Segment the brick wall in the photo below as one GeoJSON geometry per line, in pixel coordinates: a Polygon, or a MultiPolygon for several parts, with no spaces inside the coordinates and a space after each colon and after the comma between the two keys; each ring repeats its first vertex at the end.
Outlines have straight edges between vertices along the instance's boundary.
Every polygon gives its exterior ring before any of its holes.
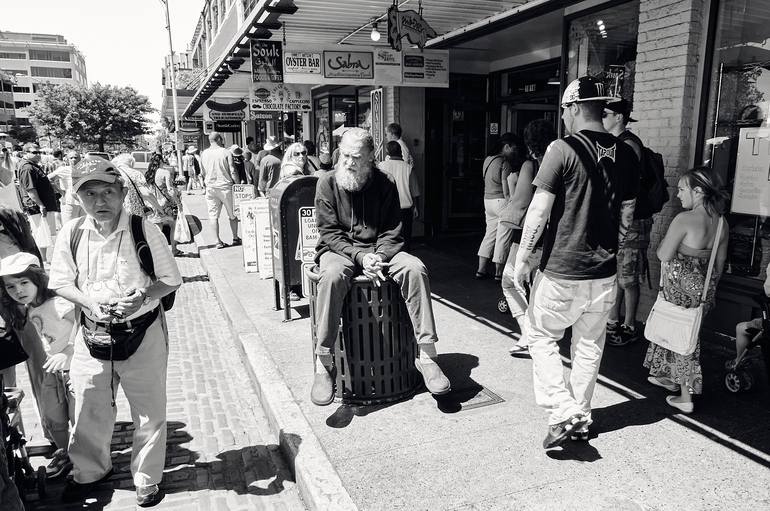
{"type": "Polygon", "coordinates": [[[679,174],[690,166],[690,145],[694,143],[697,126],[694,112],[698,104],[696,93],[699,77],[700,42],[704,31],[707,30],[708,0],[641,0],[640,9],[634,96],[634,117],[640,121],[631,126],[647,145],[663,155],[671,200],[655,218],[648,256],[654,290],[643,284],[637,319],[644,320],[657,294],[657,284],[659,277],[659,263],[655,251],[671,220],[679,212],[680,202],[674,198],[679,174]]]}

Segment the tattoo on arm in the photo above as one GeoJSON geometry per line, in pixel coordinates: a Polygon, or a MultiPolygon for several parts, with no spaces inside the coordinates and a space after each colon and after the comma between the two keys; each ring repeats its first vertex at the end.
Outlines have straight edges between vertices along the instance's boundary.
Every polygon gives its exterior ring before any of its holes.
{"type": "Polygon", "coordinates": [[[618,250],[622,249],[625,243],[626,237],[632,223],[636,200],[634,199],[623,201],[621,205],[620,216],[618,240],[618,250]]]}
{"type": "Polygon", "coordinates": [[[532,225],[525,225],[522,234],[520,248],[528,251],[529,252],[533,251],[538,240],[540,236],[542,228],[542,224],[538,224],[532,225]]]}

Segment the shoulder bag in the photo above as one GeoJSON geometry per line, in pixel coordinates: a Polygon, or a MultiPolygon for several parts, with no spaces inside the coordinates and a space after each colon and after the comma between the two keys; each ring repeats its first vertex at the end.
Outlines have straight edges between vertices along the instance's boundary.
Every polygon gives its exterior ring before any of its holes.
{"type": "MultiPolygon", "coordinates": [[[[724,219],[720,216],[718,225],[712,249],[700,302],[696,308],[685,308],[674,304],[665,300],[661,289],[647,319],[644,334],[649,341],[671,351],[685,356],[693,353],[696,348],[703,317],[703,310],[707,295],[720,240],[724,219]]],[[[661,286],[662,286],[664,268],[661,268],[661,286]]]]}

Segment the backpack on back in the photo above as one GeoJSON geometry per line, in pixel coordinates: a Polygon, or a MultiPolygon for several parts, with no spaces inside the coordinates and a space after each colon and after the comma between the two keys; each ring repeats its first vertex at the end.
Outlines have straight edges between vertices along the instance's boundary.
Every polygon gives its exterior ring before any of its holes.
{"type": "MultiPolygon", "coordinates": [[[[130,215],[130,225],[132,237],[139,262],[141,268],[153,281],[157,280],[154,269],[154,263],[151,250],[148,244],[144,233],[143,218],[135,215],[130,215]]],[[[83,233],[80,228],[85,220],[84,216],[78,219],[72,231],[70,242],[71,251],[74,261],[76,256],[78,247],[83,233]]],[[[161,304],[165,312],[172,309],[175,301],[176,290],[160,299],[161,304]]]]}
{"type": "Polygon", "coordinates": [[[629,131],[625,131],[618,138],[623,141],[631,139],[641,147],[641,159],[640,163],[641,175],[640,191],[634,213],[634,219],[646,219],[661,211],[670,198],[668,191],[668,185],[665,179],[665,170],[662,155],[645,146],[637,136],[629,131]]]}

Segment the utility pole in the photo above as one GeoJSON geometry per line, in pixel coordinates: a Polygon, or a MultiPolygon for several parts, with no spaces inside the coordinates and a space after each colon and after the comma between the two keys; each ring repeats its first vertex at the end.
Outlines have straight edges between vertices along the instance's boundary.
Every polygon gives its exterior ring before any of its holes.
{"type": "Polygon", "coordinates": [[[166,28],[168,33],[169,47],[171,58],[171,75],[170,77],[172,93],[176,143],[175,143],[177,159],[177,176],[183,176],[180,142],[181,138],[176,84],[176,66],[173,47],[169,11],[168,0],[160,0],[163,4],[165,8],[166,28]]]}

